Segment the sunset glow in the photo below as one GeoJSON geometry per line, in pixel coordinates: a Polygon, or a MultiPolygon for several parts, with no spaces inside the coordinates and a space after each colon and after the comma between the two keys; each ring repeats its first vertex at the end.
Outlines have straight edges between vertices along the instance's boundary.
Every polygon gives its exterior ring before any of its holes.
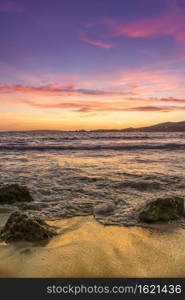
{"type": "Polygon", "coordinates": [[[180,121],[185,119],[185,1],[177,0],[158,0],[154,1],[140,0],[121,1],[97,0],[92,1],[82,0],[77,1],[69,0],[35,0],[31,1],[17,0],[0,0],[0,23],[1,27],[0,48],[0,130],[29,130],[42,129],[75,130],[83,129],[90,130],[103,128],[108,129],[115,128],[119,129],[132,126],[138,127],[168,121],[180,121]]]}

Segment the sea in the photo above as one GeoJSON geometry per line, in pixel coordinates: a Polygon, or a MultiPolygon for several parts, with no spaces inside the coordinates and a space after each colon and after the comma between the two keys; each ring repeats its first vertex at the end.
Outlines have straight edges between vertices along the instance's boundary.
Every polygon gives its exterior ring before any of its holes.
{"type": "Polygon", "coordinates": [[[23,204],[17,203],[13,205],[5,204],[0,206],[0,211],[19,209],[29,211],[48,220],[53,220],[77,216],[94,215],[94,207],[100,204],[115,204],[115,209],[109,214],[95,215],[96,220],[106,225],[137,225],[137,214],[147,202],[162,197],[171,197],[176,196],[185,197],[185,132],[172,132],[168,133],[160,132],[143,132],[105,131],[99,131],[40,131],[18,132],[0,132],[0,185],[16,183],[27,186],[35,201],[31,204],[23,204]]]}

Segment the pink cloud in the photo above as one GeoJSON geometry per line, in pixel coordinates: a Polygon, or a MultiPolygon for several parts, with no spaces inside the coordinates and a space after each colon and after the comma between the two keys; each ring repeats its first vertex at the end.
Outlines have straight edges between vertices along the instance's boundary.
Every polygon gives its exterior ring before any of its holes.
{"type": "Polygon", "coordinates": [[[159,93],[161,97],[167,98],[167,96],[180,97],[184,97],[185,92],[184,81],[184,72],[180,70],[168,69],[155,70],[151,70],[146,68],[142,68],[134,70],[127,70],[120,72],[120,75],[111,82],[109,84],[119,87],[120,90],[122,86],[123,87],[133,87],[132,90],[133,93],[137,94],[137,96],[147,97],[151,97],[159,93]]]}
{"type": "Polygon", "coordinates": [[[179,100],[184,98],[185,93],[184,80],[184,73],[182,69],[178,71],[173,69],[157,70],[149,70],[146,68],[139,68],[141,69],[124,70],[117,74],[112,75],[114,79],[113,81],[111,76],[102,81],[96,74],[96,80],[99,82],[89,81],[85,82],[76,78],[72,75],[68,77],[63,75],[56,78],[51,76],[42,79],[37,77],[26,77],[26,82],[32,82],[31,85],[23,83],[25,78],[19,80],[20,84],[11,84],[0,82],[0,95],[7,98],[8,96],[15,97],[24,97],[31,99],[31,97],[37,98],[38,100],[45,97],[47,102],[50,98],[57,100],[64,97],[71,100],[78,99],[80,101],[83,99],[110,102],[116,101],[129,102],[140,101],[140,105],[147,101],[153,103],[159,99],[166,99],[162,102],[169,103],[183,103],[179,100]]]}
{"type": "Polygon", "coordinates": [[[1,4],[0,5],[0,12],[11,12],[20,13],[24,11],[24,7],[19,5],[20,4],[15,3],[15,1],[11,0],[3,0],[1,4]]]}
{"type": "Polygon", "coordinates": [[[62,94],[60,93],[66,94],[70,93],[74,88],[74,84],[72,83],[65,85],[52,85],[32,86],[26,86],[18,84],[14,85],[10,85],[2,83],[0,83],[0,94],[13,94],[17,93],[24,94],[62,94]]]}
{"type": "Polygon", "coordinates": [[[126,111],[134,111],[151,112],[169,112],[179,110],[185,110],[185,105],[184,107],[174,106],[163,106],[165,107],[157,106],[142,106],[140,107],[134,107],[126,109],[126,111]]]}
{"type": "Polygon", "coordinates": [[[0,83],[0,94],[16,94],[16,93],[24,95],[51,95],[55,96],[60,95],[70,96],[72,95],[76,96],[79,95],[100,96],[104,97],[109,96],[115,97],[116,96],[121,96],[132,95],[132,92],[127,89],[128,90],[116,90],[96,89],[92,89],[76,88],[76,87],[75,83],[70,83],[62,85],[60,84],[52,84],[36,86],[27,86],[18,84],[14,85],[10,85],[5,83],[0,83]]]}
{"type": "Polygon", "coordinates": [[[152,18],[144,18],[132,22],[128,22],[124,21],[123,22],[119,22],[112,20],[106,22],[112,32],[112,36],[126,36],[134,38],[145,38],[158,36],[167,35],[172,36],[176,41],[185,42],[185,37],[184,33],[185,29],[185,21],[184,23],[185,16],[185,12],[176,7],[160,15],[152,18]]]}
{"type": "Polygon", "coordinates": [[[172,103],[185,104],[185,99],[177,99],[172,97],[168,97],[166,98],[161,98],[160,101],[165,102],[172,103]]]}
{"type": "Polygon", "coordinates": [[[109,49],[113,47],[112,45],[102,41],[89,39],[89,38],[84,35],[83,34],[80,38],[80,40],[88,44],[99,47],[107,49],[109,49]]]}
{"type": "Polygon", "coordinates": [[[35,84],[30,85],[22,84],[11,84],[0,82],[0,92],[2,105],[12,105],[29,106],[34,108],[55,110],[62,109],[80,113],[116,112],[117,111],[124,112],[141,111],[162,112],[166,113],[172,111],[185,110],[185,100],[184,95],[185,89],[183,85],[183,73],[179,72],[169,72],[169,70],[152,70],[140,69],[138,70],[126,70],[119,74],[118,78],[113,82],[109,79],[105,82],[103,88],[98,88],[94,82],[88,82],[88,85],[83,85],[83,82],[73,82],[74,77],[63,76],[58,78],[55,83],[45,83],[35,81],[35,84]]]}

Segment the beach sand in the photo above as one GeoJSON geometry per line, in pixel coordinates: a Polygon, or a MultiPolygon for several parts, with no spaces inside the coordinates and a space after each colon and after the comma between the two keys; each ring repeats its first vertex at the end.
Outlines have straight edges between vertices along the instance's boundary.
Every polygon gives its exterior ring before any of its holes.
{"type": "MultiPolygon", "coordinates": [[[[87,217],[76,217],[49,222],[49,223],[58,227],[59,235],[55,237],[45,244],[39,244],[35,245],[24,242],[15,243],[10,245],[3,243],[0,244],[0,277],[94,277],[185,277],[185,230],[171,225],[158,225],[151,229],[135,227],[104,226],[97,222],[91,215],[87,217]]],[[[8,214],[1,214],[0,218],[2,226],[6,221],[8,214]]]]}

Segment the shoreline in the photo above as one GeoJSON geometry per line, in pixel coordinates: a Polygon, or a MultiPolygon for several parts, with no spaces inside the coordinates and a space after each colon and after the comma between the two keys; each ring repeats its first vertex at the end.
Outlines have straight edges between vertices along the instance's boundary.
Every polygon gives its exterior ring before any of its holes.
{"type": "MultiPolygon", "coordinates": [[[[96,277],[185,277],[185,254],[184,250],[185,244],[185,230],[174,224],[156,224],[154,228],[128,227],[111,225],[105,226],[96,221],[93,216],[84,216],[80,217],[75,217],[53,221],[46,222],[57,227],[58,235],[45,243],[37,243],[19,242],[11,244],[0,243],[0,277],[51,277],[68,278],[73,277],[77,278],[96,277]]],[[[8,216],[7,214],[0,214],[1,227],[8,216]]]]}

